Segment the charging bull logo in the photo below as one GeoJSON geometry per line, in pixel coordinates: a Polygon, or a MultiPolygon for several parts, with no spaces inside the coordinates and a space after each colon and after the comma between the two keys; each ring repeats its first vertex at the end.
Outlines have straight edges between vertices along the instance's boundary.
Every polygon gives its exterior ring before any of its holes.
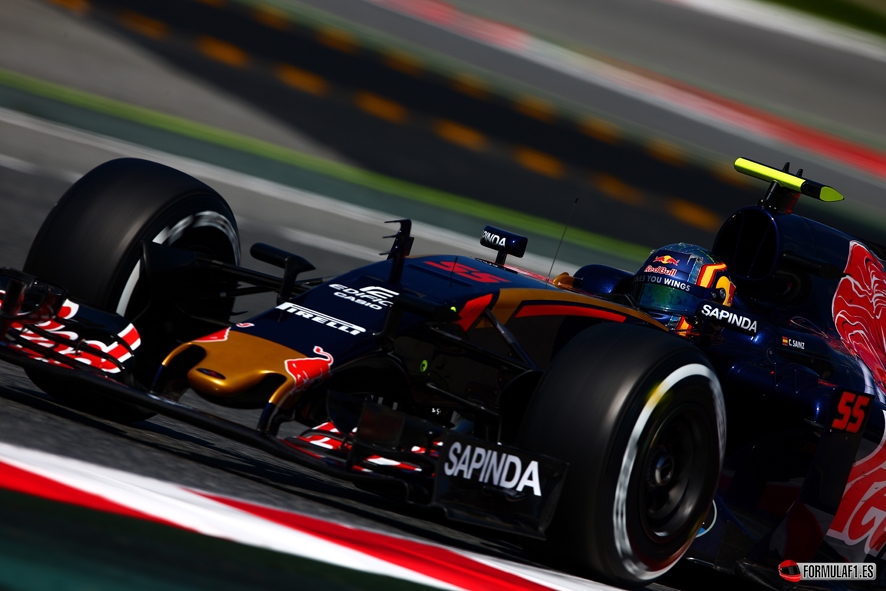
{"type": "Polygon", "coordinates": [[[322,357],[317,357],[293,359],[286,360],[285,365],[287,371],[294,379],[294,391],[303,390],[312,383],[326,376],[329,372],[334,360],[332,354],[325,352],[319,345],[313,348],[314,353],[322,357]]]}
{"type": "Polygon", "coordinates": [[[669,255],[662,255],[664,256],[659,256],[654,259],[652,263],[661,263],[667,265],[678,265],[680,261],[669,255]]]}
{"type": "MultiPolygon", "coordinates": [[[[842,341],[870,371],[878,391],[886,390],[886,273],[880,260],[861,243],[852,240],[849,245],[849,252],[843,276],[840,280],[833,299],[832,312],[836,329],[842,341]]],[[[855,463],[850,473],[838,511],[827,534],[855,547],[851,551],[859,553],[852,558],[861,560],[865,554],[878,555],[886,545],[886,432],[883,439],[873,453],[855,463]]]]}
{"type": "Polygon", "coordinates": [[[886,273],[880,260],[859,242],[851,241],[849,247],[849,254],[844,271],[844,277],[840,280],[833,299],[832,314],[836,329],[843,342],[870,369],[877,387],[881,390],[886,390],[886,301],[886,273]]]}

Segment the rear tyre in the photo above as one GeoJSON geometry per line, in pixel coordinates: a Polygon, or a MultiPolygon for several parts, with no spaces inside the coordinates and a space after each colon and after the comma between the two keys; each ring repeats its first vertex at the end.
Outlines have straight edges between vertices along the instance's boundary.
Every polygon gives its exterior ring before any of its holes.
{"type": "Polygon", "coordinates": [[[726,435],[724,403],[718,379],[703,354],[688,341],[650,328],[603,323],[578,334],[554,359],[530,401],[520,432],[520,445],[570,462],[569,468],[545,550],[574,569],[619,586],[645,585],[671,568],[691,545],[712,502],[722,464],[726,435]]]}
{"type": "MultiPolygon", "coordinates": [[[[141,275],[140,262],[143,242],[153,242],[195,251],[227,263],[238,264],[240,251],[238,230],[233,214],[223,198],[206,184],[170,167],[143,160],[126,158],[110,161],[95,168],[69,188],[48,215],[33,242],[24,267],[25,272],[65,287],[72,298],[99,309],[120,314],[134,323],[142,339],[132,378],[144,387],[149,385],[160,361],[179,341],[197,337],[206,332],[206,324],[183,316],[177,303],[152,297],[150,286],[141,275]]],[[[150,417],[153,413],[85,391],[38,370],[28,370],[28,376],[45,392],[72,406],[121,422],[132,422],[150,417]]],[[[227,321],[234,301],[218,299],[203,302],[197,311],[201,317],[227,321]]],[[[187,301],[189,293],[182,293],[182,302],[187,301]]]]}

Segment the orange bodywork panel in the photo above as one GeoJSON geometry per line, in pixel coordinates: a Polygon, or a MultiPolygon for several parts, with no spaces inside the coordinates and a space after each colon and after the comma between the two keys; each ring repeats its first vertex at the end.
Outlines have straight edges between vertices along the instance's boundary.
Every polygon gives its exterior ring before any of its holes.
{"type": "Polygon", "coordinates": [[[296,378],[287,370],[288,362],[307,357],[302,353],[262,338],[234,331],[221,331],[223,337],[198,339],[179,346],[163,361],[167,366],[176,356],[194,346],[198,346],[205,351],[205,357],[187,372],[187,380],[190,386],[199,393],[222,398],[234,398],[255,387],[270,374],[276,374],[285,380],[274,392],[269,401],[278,404],[296,389],[296,378]]]}

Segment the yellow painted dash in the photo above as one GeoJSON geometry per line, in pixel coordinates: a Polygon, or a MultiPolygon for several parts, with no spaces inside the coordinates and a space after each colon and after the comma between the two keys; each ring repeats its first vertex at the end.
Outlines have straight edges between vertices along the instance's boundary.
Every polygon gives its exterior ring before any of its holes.
{"type": "Polygon", "coordinates": [[[713,212],[701,206],[679,198],[669,198],[666,203],[666,208],[671,215],[684,223],[709,231],[716,231],[720,226],[722,220],[713,212]]]}
{"type": "Polygon", "coordinates": [[[687,162],[685,154],[681,148],[669,142],[659,139],[654,139],[649,142],[646,147],[647,152],[654,158],[658,160],[674,166],[685,166],[687,162]]]}
{"type": "Polygon", "coordinates": [[[276,69],[276,74],[279,79],[286,84],[301,91],[320,96],[326,94],[329,89],[329,84],[324,78],[305,70],[286,64],[279,64],[276,69]]]}
{"type": "Polygon", "coordinates": [[[210,58],[225,64],[236,67],[243,67],[248,61],[248,55],[241,49],[229,43],[207,36],[202,36],[196,41],[196,46],[199,51],[210,58]]]}
{"type": "Polygon", "coordinates": [[[354,96],[354,102],[357,107],[369,114],[388,121],[396,123],[403,123],[408,117],[408,111],[405,107],[394,101],[366,91],[358,91],[354,96]]]}
{"type": "Polygon", "coordinates": [[[562,177],[565,173],[565,167],[563,163],[554,157],[527,147],[519,146],[514,151],[514,156],[517,162],[522,166],[537,173],[556,178],[562,177]]]}
{"type": "Polygon", "coordinates": [[[91,7],[87,0],[49,0],[54,4],[73,12],[80,14],[87,12],[91,7]]]}
{"type": "Polygon", "coordinates": [[[131,11],[124,11],[119,18],[121,24],[125,27],[135,32],[147,37],[158,39],[165,37],[168,33],[168,26],[162,22],[131,11]]]}
{"type": "Polygon", "coordinates": [[[317,30],[316,38],[320,43],[334,49],[347,53],[354,53],[357,48],[357,43],[355,38],[348,32],[340,29],[325,27],[317,30]]]}
{"type": "Polygon", "coordinates": [[[382,58],[382,63],[388,67],[412,76],[418,76],[422,74],[423,70],[422,62],[417,58],[407,53],[398,50],[394,50],[385,53],[382,58]]]}
{"type": "Polygon", "coordinates": [[[616,125],[608,121],[594,117],[590,117],[581,122],[580,128],[583,133],[600,141],[611,144],[617,144],[622,136],[621,129],[616,125]]]}
{"type": "Polygon", "coordinates": [[[597,173],[591,176],[591,181],[594,187],[609,197],[626,204],[634,206],[643,204],[646,201],[644,192],[607,173],[597,173]]]}
{"type": "Polygon", "coordinates": [[[514,108],[519,112],[530,117],[546,122],[552,122],[556,116],[556,109],[552,104],[542,99],[532,96],[523,96],[514,100],[514,108]]]}
{"type": "Polygon", "coordinates": [[[278,8],[268,5],[259,5],[251,13],[254,20],[269,27],[280,30],[287,30],[290,26],[291,22],[287,14],[278,8]]]}
{"type": "Polygon", "coordinates": [[[487,143],[486,137],[478,131],[455,122],[443,119],[437,119],[433,125],[433,131],[442,138],[448,141],[469,149],[477,151],[483,149],[487,143]]]}
{"type": "Polygon", "coordinates": [[[467,74],[458,74],[451,79],[451,86],[457,91],[481,100],[489,100],[490,94],[487,84],[481,79],[475,76],[467,74]]]}

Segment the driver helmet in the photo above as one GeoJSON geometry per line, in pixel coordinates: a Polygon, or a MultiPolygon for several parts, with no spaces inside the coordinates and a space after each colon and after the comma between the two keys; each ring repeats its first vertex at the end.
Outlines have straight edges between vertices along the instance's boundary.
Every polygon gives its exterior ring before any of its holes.
{"type": "Polygon", "coordinates": [[[632,286],[632,297],[638,307],[663,324],[671,331],[682,336],[689,335],[693,325],[688,321],[695,316],[698,305],[704,301],[712,301],[725,306],[731,306],[736,287],[729,278],[727,265],[705,249],[691,244],[679,243],[669,245],[653,251],[635,275],[632,286]]]}

